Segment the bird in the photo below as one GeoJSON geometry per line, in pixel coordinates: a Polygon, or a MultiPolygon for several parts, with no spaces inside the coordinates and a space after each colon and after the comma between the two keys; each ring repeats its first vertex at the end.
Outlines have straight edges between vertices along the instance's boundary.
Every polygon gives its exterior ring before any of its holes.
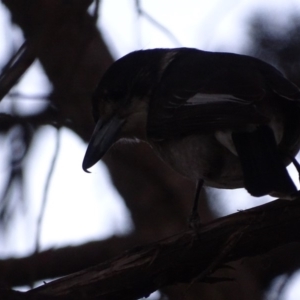
{"type": "MultiPolygon", "coordinates": [[[[182,175],[197,183],[196,199],[203,185],[223,189],[245,188],[251,195],[257,197],[268,195],[292,200],[298,191],[286,168],[292,162],[297,165],[295,157],[300,148],[300,89],[274,67],[260,59],[245,55],[222,52],[212,52],[191,48],[157,48],[131,52],[114,62],[102,77],[92,97],[92,110],[96,125],[85,154],[82,166],[85,171],[97,163],[116,141],[143,141],[149,144],[157,155],[168,165],[182,175]]],[[[194,203],[194,214],[197,207],[194,203]]]]}

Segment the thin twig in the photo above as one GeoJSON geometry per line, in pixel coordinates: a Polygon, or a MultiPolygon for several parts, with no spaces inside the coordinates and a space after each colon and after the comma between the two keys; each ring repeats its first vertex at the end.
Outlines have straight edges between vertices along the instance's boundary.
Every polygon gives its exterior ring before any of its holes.
{"type": "Polygon", "coordinates": [[[25,52],[27,44],[28,43],[26,39],[16,52],[9,60],[5,66],[4,66],[2,70],[2,74],[0,74],[0,81],[4,77],[6,72],[14,65],[23,54],[25,52]]]}
{"type": "Polygon", "coordinates": [[[16,53],[9,61],[4,68],[2,73],[0,76],[0,100],[4,99],[3,98],[8,92],[16,83],[24,73],[30,66],[34,61],[36,57],[37,43],[34,43],[31,39],[31,41],[26,40],[20,48],[16,53]]]}
{"type": "Polygon", "coordinates": [[[40,211],[37,222],[37,230],[36,237],[35,250],[35,254],[39,253],[40,248],[41,228],[42,223],[45,211],[49,189],[51,178],[52,178],[55,166],[57,160],[60,147],[60,131],[58,127],[57,129],[56,140],[56,144],[52,160],[49,171],[47,176],[45,185],[44,189],[43,198],[40,211]]]}
{"type": "Polygon", "coordinates": [[[168,38],[177,46],[182,46],[180,42],[170,30],[157,21],[145,11],[141,8],[141,5],[139,0],[136,0],[136,7],[138,15],[143,17],[146,19],[155,26],[159,28],[159,30],[160,30],[165,33],[168,38]]]}

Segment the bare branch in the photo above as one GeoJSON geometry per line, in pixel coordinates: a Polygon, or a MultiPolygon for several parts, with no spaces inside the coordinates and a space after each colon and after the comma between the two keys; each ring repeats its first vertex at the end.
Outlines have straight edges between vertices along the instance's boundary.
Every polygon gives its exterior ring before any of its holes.
{"type": "Polygon", "coordinates": [[[298,230],[300,223],[300,201],[289,202],[281,200],[277,200],[268,204],[218,219],[200,228],[197,232],[189,230],[170,237],[164,240],[142,247],[135,248],[112,260],[57,280],[27,292],[26,296],[35,296],[40,295],[41,299],[45,296],[56,296],[66,298],[87,299],[135,299],[148,296],[151,292],[166,286],[184,282],[190,282],[202,273],[209,270],[201,280],[211,282],[211,272],[218,268],[222,267],[222,264],[249,256],[260,255],[276,247],[300,240],[298,230]]]}
{"type": "Polygon", "coordinates": [[[164,26],[155,19],[148,13],[142,9],[141,4],[139,0],[136,0],[135,2],[138,15],[143,17],[151,23],[166,35],[174,44],[175,45],[180,47],[181,46],[182,46],[180,42],[171,31],[164,26]]]}

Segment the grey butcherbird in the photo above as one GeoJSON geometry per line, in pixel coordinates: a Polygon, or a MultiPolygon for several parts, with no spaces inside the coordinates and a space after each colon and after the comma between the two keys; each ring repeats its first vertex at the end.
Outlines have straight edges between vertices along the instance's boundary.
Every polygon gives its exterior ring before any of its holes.
{"type": "Polygon", "coordinates": [[[297,190],[287,171],[286,167],[298,152],[300,147],[300,90],[272,66],[258,59],[243,55],[207,52],[189,48],[177,49],[155,49],[132,52],[115,62],[107,71],[100,82],[93,97],[93,113],[97,123],[84,158],[83,167],[85,171],[101,159],[114,142],[121,139],[143,140],[150,144],[159,157],[182,175],[198,182],[199,191],[203,180],[206,185],[219,188],[231,189],[245,187],[251,195],[258,196],[269,194],[289,198],[293,197],[297,190]]]}

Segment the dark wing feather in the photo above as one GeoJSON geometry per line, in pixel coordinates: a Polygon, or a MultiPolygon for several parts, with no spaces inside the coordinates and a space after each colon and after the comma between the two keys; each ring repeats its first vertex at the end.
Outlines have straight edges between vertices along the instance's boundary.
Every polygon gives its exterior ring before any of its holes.
{"type": "Polygon", "coordinates": [[[229,102],[209,103],[193,105],[186,104],[186,100],[184,104],[172,107],[164,107],[163,110],[157,111],[149,115],[148,124],[148,135],[153,138],[159,139],[170,138],[195,133],[206,133],[218,130],[222,130],[238,128],[242,128],[249,124],[262,124],[268,121],[268,119],[257,111],[254,105],[248,104],[238,104],[229,102]]]}
{"type": "Polygon", "coordinates": [[[243,128],[249,124],[263,124],[269,121],[268,116],[259,108],[264,99],[275,91],[268,86],[265,73],[272,78],[275,86],[283,86],[277,94],[286,93],[290,96],[295,93],[294,86],[287,81],[277,70],[258,60],[250,57],[232,54],[197,51],[188,54],[184,51],[178,53],[177,57],[173,60],[164,72],[157,88],[150,102],[147,128],[149,137],[155,139],[164,139],[177,137],[195,133],[205,133],[228,129],[243,128]],[[259,71],[260,63],[264,68],[263,72],[259,71]]]}

